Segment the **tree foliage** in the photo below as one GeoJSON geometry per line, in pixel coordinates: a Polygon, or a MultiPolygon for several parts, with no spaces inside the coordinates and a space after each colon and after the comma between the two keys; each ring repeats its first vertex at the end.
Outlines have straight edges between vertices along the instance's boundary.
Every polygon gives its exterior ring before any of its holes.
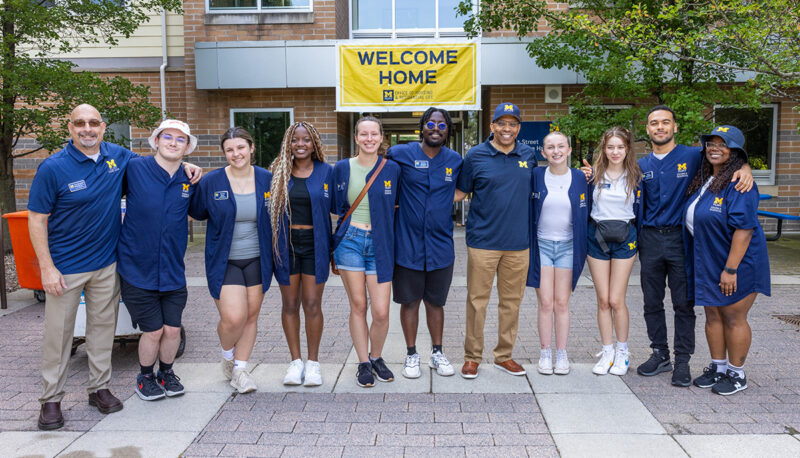
{"type": "Polygon", "coordinates": [[[609,1],[593,0],[557,4],[539,0],[482,0],[478,12],[473,14],[469,0],[459,4],[461,14],[469,16],[464,27],[470,35],[496,30],[511,30],[528,42],[527,50],[541,68],[569,68],[587,80],[581,92],[567,101],[572,111],[555,119],[561,130],[583,143],[596,141],[604,129],[613,125],[633,126],[639,139],[645,139],[643,122],[650,107],[658,103],[668,104],[677,112],[680,128],[677,141],[690,144],[701,133],[709,131],[712,123],[710,108],[717,105],[755,109],[771,95],[790,96],[797,87],[799,50],[797,0],[668,0],[609,1]],[[633,105],[630,109],[608,110],[601,106],[616,103],[633,105]],[[752,31],[759,24],[766,27],[752,31]]]}
{"type": "Polygon", "coordinates": [[[15,210],[13,167],[13,159],[42,149],[53,151],[61,147],[68,135],[64,120],[73,107],[81,103],[89,103],[97,107],[109,123],[127,121],[136,126],[151,126],[159,120],[160,110],[148,101],[149,89],[120,77],[102,77],[96,73],[76,71],[75,64],[57,56],[76,52],[88,44],[117,45],[120,37],[128,38],[152,14],[164,9],[181,12],[181,0],[3,0],[0,10],[0,135],[0,213],[15,210]],[[15,156],[13,151],[21,138],[33,138],[41,146],[15,156]]]}

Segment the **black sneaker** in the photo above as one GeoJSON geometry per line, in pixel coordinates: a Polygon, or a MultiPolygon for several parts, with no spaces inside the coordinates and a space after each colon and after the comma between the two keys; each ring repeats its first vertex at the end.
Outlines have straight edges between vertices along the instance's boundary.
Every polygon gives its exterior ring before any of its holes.
{"type": "Polygon", "coordinates": [[[374,387],[374,378],[372,372],[372,365],[368,361],[363,363],[359,363],[356,377],[358,386],[363,387],[374,387]]]}
{"type": "Polygon", "coordinates": [[[638,374],[644,376],[653,376],[662,372],[666,372],[672,370],[672,366],[670,362],[669,353],[661,350],[655,349],[647,361],[638,366],[637,371],[638,374]]]}
{"type": "Polygon", "coordinates": [[[372,370],[378,380],[382,382],[391,382],[395,379],[393,373],[389,370],[381,356],[377,359],[371,360],[372,366],[372,370]]]}
{"type": "Polygon", "coordinates": [[[737,374],[730,370],[728,370],[726,374],[715,384],[711,388],[714,393],[726,396],[734,394],[747,388],[746,376],[741,379],[737,374]]]}
{"type": "Polygon", "coordinates": [[[164,391],[157,381],[154,374],[151,373],[147,375],[139,374],[137,376],[136,392],[141,399],[147,401],[151,401],[161,399],[165,397],[164,391]]]}
{"type": "Polygon", "coordinates": [[[722,378],[724,374],[717,371],[717,364],[712,362],[709,366],[703,369],[703,374],[700,376],[694,379],[693,384],[700,388],[710,388],[715,384],[722,378]]]}
{"type": "Polygon", "coordinates": [[[676,362],[675,365],[672,376],[671,383],[673,386],[684,387],[689,387],[691,384],[691,377],[690,370],[688,362],[676,362]]]}
{"type": "Polygon", "coordinates": [[[184,386],[180,382],[180,378],[174,374],[173,370],[170,369],[165,372],[159,370],[157,378],[158,382],[161,386],[168,397],[172,397],[179,396],[184,394],[184,386]]]}

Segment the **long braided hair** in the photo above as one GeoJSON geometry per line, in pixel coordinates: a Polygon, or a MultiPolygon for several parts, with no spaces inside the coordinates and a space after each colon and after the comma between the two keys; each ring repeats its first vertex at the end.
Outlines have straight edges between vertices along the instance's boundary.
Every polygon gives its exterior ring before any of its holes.
{"type": "MultiPolygon", "coordinates": [[[[272,230],[272,242],[274,254],[279,254],[278,241],[278,235],[283,232],[291,246],[290,233],[286,224],[291,225],[291,210],[289,204],[289,184],[291,177],[294,163],[291,148],[291,142],[297,128],[302,127],[308,132],[312,139],[313,149],[310,159],[325,162],[322,143],[318,132],[312,124],[301,120],[289,126],[284,135],[279,154],[268,168],[273,175],[271,183],[269,208],[272,230]],[[283,216],[287,216],[286,221],[283,216]]],[[[278,255],[278,261],[282,262],[278,255]]]]}

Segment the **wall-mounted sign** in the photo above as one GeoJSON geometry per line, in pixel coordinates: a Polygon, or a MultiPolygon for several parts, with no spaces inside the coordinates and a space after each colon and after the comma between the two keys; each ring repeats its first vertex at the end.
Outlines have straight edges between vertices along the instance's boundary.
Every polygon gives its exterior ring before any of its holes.
{"type": "Polygon", "coordinates": [[[480,110],[480,65],[479,46],[478,42],[446,43],[424,41],[401,44],[390,42],[379,44],[364,44],[358,41],[350,41],[337,44],[337,70],[336,111],[421,111],[433,106],[454,110],[480,110]]]}
{"type": "Polygon", "coordinates": [[[542,142],[545,136],[551,132],[551,122],[547,121],[538,121],[534,122],[521,122],[521,128],[517,140],[531,147],[536,153],[537,161],[544,161],[545,159],[542,153],[542,142]]]}

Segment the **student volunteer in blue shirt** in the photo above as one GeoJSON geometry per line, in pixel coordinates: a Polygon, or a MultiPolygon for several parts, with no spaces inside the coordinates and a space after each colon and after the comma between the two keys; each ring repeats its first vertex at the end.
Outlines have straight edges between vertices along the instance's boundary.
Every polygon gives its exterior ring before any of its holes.
{"type": "Polygon", "coordinates": [[[521,127],[520,109],[512,103],[502,103],[496,107],[491,124],[492,134],[487,141],[470,149],[465,158],[457,185],[456,200],[463,199],[466,194],[473,193],[466,225],[467,263],[467,308],[464,363],[461,373],[463,378],[472,379],[478,377],[478,367],[483,357],[485,315],[495,275],[497,279],[499,301],[498,308],[498,343],[494,350],[494,366],[512,375],[525,375],[525,369],[511,358],[518,328],[519,308],[524,292],[529,262],[529,218],[531,169],[536,166],[534,151],[525,144],[516,141],[521,127]]]}
{"type": "Polygon", "coordinates": [[[533,168],[531,175],[532,200],[530,232],[531,246],[527,285],[536,288],[538,303],[537,321],[541,348],[537,372],[547,375],[554,374],[566,375],[570,370],[566,348],[569,329],[569,300],[583,269],[586,257],[586,232],[588,216],[588,189],[584,172],[569,167],[572,149],[565,134],[555,130],[543,138],[543,152],[548,162],[548,168],[533,168]],[[551,349],[551,343],[555,321],[556,359],[554,366],[551,349]]]}
{"type": "Polygon", "coordinates": [[[394,219],[400,173],[397,163],[387,160],[369,190],[349,217],[345,220],[348,211],[384,159],[384,135],[382,125],[376,117],[364,116],[355,123],[354,135],[357,148],[355,157],[341,160],[334,167],[334,207],[339,219],[333,242],[335,263],[340,271],[350,304],[350,332],[359,361],[356,377],[357,384],[362,387],[374,386],[373,372],[380,381],[389,382],[395,379],[381,356],[389,325],[389,311],[391,284],[394,265],[394,219]],[[371,326],[366,325],[367,293],[369,291],[372,319],[371,326]]]}
{"type": "Polygon", "coordinates": [[[431,107],[420,117],[420,141],[395,145],[387,151],[387,157],[399,164],[401,169],[399,199],[395,230],[395,265],[393,283],[394,301],[401,304],[401,322],[407,347],[407,354],[402,374],[408,378],[420,378],[420,358],[416,348],[420,301],[424,301],[432,348],[428,365],[443,376],[453,375],[455,371],[443,352],[442,344],[444,309],[453,275],[454,254],[452,209],[456,183],[463,162],[460,155],[446,146],[452,127],[452,120],[445,109],[431,107]]]}
{"type": "MultiPolygon", "coordinates": [[[[675,364],[671,383],[676,386],[687,387],[691,384],[689,361],[695,347],[695,315],[692,302],[687,296],[687,286],[682,237],[682,214],[686,188],[697,170],[701,159],[700,149],[676,144],[674,138],[677,128],[675,113],[668,107],[660,105],[651,109],[648,115],[646,129],[653,146],[653,152],[639,161],[643,177],[643,200],[641,229],[639,233],[638,247],[641,266],[641,285],[644,301],[644,316],[653,353],[649,359],[637,368],[639,375],[650,376],[672,369],[667,341],[667,331],[663,300],[667,283],[670,290],[674,312],[674,342],[675,364]]],[[[745,192],[752,187],[752,177],[749,166],[745,164],[742,170],[735,174],[734,179],[739,178],[736,189],[745,192]]]]}
{"type": "Polygon", "coordinates": [[[142,332],[138,347],[140,372],[137,376],[135,391],[141,399],[149,401],[184,394],[184,388],[171,368],[180,342],[181,316],[187,300],[184,259],[188,234],[187,215],[191,197],[195,189],[186,176],[179,171],[183,157],[191,153],[197,145],[197,138],[191,135],[188,124],[177,120],[164,120],[148,139],[151,147],[156,150],[155,156],[135,157],[128,164],[124,189],[126,196],[126,214],[122,225],[117,252],[122,298],[134,323],[142,332]],[[156,359],[160,362],[157,376],[153,372],[156,359]]]}
{"type": "Polygon", "coordinates": [[[222,372],[239,393],[255,391],[257,386],[245,368],[257,336],[257,321],[264,295],[270,285],[273,272],[272,235],[269,213],[269,194],[272,175],[268,170],[252,165],[255,146],[251,135],[244,129],[237,126],[226,131],[221,140],[221,146],[229,165],[211,172],[199,183],[190,207],[190,214],[194,219],[207,220],[205,263],[209,292],[214,299],[220,314],[217,330],[222,348],[222,372]]]}
{"type": "Polygon", "coordinates": [[[333,195],[332,182],[333,168],[326,163],[322,144],[319,134],[312,124],[305,122],[295,122],[285,132],[279,155],[273,162],[270,169],[273,174],[270,195],[270,212],[275,276],[280,286],[282,301],[282,324],[292,360],[283,381],[285,385],[319,386],[323,383],[319,361],[319,348],[323,329],[322,294],[329,275],[329,266],[331,238],[331,213],[333,195]],[[308,359],[304,365],[301,355],[299,310],[301,303],[304,311],[308,353],[308,359]]]}
{"type": "Polygon", "coordinates": [[[702,388],[711,387],[713,392],[722,395],[730,395],[747,388],[747,381],[743,368],[751,342],[751,330],[746,318],[758,292],[770,296],[769,262],[765,237],[757,216],[759,197],[757,186],[742,195],[730,181],[734,174],[747,160],[742,132],[734,126],[719,126],[709,134],[701,136],[703,151],[702,162],[687,191],[688,198],[684,212],[685,217],[684,236],[689,295],[696,305],[704,306],[706,318],[705,330],[712,361],[701,376],[694,380],[695,385],[702,388]]]}
{"type": "Polygon", "coordinates": [[[621,376],[627,373],[630,361],[628,345],[629,315],[625,300],[628,283],[635,259],[637,243],[637,225],[641,204],[641,172],[632,149],[634,138],[630,131],[621,127],[613,127],[605,132],[601,138],[595,153],[594,168],[595,174],[589,189],[590,205],[590,218],[587,237],[588,251],[588,261],[597,298],[597,318],[602,346],[598,361],[591,371],[597,375],[611,374],[621,376]],[[613,336],[615,332],[617,338],[615,351],[613,336]]]}

